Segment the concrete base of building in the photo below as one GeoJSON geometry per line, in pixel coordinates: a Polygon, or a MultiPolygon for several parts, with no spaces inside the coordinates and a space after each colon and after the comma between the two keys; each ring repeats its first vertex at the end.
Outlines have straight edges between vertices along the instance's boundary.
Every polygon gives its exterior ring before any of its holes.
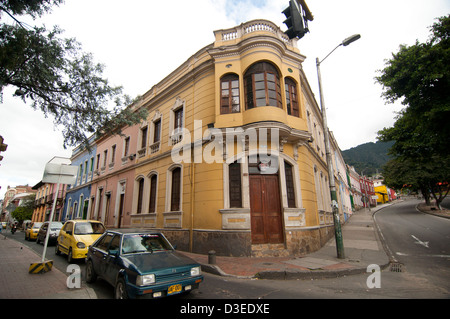
{"type": "MultiPolygon", "coordinates": [[[[303,228],[285,230],[284,242],[273,244],[252,244],[251,235],[251,230],[193,230],[192,235],[193,239],[192,252],[207,255],[209,251],[214,250],[217,256],[244,257],[278,257],[299,256],[307,254],[318,250],[325,245],[328,240],[334,236],[334,225],[326,225],[326,226],[303,228]]],[[[172,244],[176,245],[178,250],[189,252],[191,249],[189,244],[190,238],[190,229],[154,229],[155,231],[162,232],[169,240],[172,244]]]]}

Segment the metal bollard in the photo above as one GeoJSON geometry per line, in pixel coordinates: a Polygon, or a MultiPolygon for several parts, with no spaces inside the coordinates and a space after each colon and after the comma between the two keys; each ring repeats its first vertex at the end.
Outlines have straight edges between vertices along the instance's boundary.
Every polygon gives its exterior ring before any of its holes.
{"type": "Polygon", "coordinates": [[[216,264],[216,252],[213,250],[212,250],[208,252],[208,264],[216,264]]]}

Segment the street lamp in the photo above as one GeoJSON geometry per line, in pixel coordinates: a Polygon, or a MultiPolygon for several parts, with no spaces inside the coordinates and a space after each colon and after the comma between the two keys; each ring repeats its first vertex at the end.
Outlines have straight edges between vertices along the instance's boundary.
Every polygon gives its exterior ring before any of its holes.
{"type": "Polygon", "coordinates": [[[345,39],[337,46],[321,61],[316,57],[316,64],[318,76],[319,86],[320,101],[322,113],[325,144],[326,156],[329,178],[329,182],[332,204],[332,208],[335,232],[335,236],[337,253],[337,257],[341,259],[345,258],[343,242],[338,206],[335,182],[334,177],[334,171],[332,163],[332,158],[329,135],[326,116],[326,109],[323,94],[321,79],[320,64],[340,46],[347,46],[351,43],[357,40],[361,37],[358,33],[352,36],[345,39]]]}

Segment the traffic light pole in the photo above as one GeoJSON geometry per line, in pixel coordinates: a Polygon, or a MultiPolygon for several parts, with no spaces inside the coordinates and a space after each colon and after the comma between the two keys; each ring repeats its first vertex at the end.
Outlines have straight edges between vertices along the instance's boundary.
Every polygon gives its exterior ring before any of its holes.
{"type": "Polygon", "coordinates": [[[331,202],[333,217],[335,233],[336,246],[337,254],[337,258],[344,259],[345,257],[342,232],[338,207],[337,197],[334,174],[334,170],[332,162],[332,157],[330,143],[329,133],[327,124],[326,109],[324,101],[322,85],[320,67],[320,62],[318,58],[316,58],[316,63],[318,76],[320,100],[322,113],[323,124],[325,143],[327,165],[328,167],[329,182],[331,198],[331,202]]]}

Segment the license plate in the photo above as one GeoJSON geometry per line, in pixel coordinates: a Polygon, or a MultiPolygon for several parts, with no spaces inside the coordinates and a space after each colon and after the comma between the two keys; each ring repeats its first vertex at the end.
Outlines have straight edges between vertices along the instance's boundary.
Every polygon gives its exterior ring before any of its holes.
{"type": "Polygon", "coordinates": [[[168,294],[171,294],[181,292],[182,288],[182,285],[181,284],[177,284],[175,285],[169,286],[168,290],[168,294]]]}

